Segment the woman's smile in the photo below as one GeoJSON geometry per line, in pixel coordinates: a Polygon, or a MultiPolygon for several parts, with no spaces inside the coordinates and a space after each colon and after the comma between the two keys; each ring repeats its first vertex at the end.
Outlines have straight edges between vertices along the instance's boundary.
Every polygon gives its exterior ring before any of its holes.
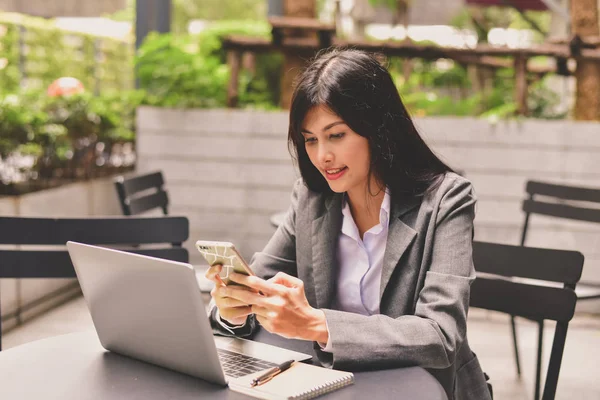
{"type": "Polygon", "coordinates": [[[344,175],[348,168],[346,167],[341,167],[343,168],[327,169],[325,171],[325,177],[329,180],[336,180],[340,178],[344,175]]]}

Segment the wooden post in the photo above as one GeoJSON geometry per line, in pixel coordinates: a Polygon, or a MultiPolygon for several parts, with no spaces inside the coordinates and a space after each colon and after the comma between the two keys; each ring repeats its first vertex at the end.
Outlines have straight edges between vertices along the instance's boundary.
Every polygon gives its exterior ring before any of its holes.
{"type": "MultiPolygon", "coordinates": [[[[600,63],[596,61],[585,61],[577,58],[577,68],[575,73],[576,81],[576,94],[574,116],[575,120],[600,120],[600,63]]],[[[571,17],[572,33],[581,37],[592,36],[597,36],[600,34],[598,18],[598,4],[597,0],[571,0],[571,17]]]]}
{"type": "Polygon", "coordinates": [[[230,69],[230,73],[229,84],[227,94],[227,106],[230,108],[234,108],[238,106],[239,94],[238,88],[239,84],[239,75],[242,55],[240,51],[234,50],[229,50],[227,54],[228,62],[230,69]]]}
{"type": "Polygon", "coordinates": [[[514,59],[515,79],[515,99],[517,106],[517,115],[525,116],[528,114],[527,101],[528,86],[527,77],[527,58],[521,55],[517,55],[514,59]]]}
{"type": "MultiPolygon", "coordinates": [[[[294,88],[295,80],[298,74],[302,71],[306,64],[306,60],[310,58],[311,54],[298,54],[298,52],[284,52],[284,61],[281,84],[281,95],[280,104],[282,108],[289,109],[291,105],[291,100],[294,88]]],[[[284,0],[284,15],[288,17],[293,17],[316,18],[316,0],[284,0]]]]}
{"type": "Polygon", "coordinates": [[[254,76],[256,72],[256,54],[252,52],[244,52],[242,56],[241,68],[245,71],[248,71],[254,76]]]}

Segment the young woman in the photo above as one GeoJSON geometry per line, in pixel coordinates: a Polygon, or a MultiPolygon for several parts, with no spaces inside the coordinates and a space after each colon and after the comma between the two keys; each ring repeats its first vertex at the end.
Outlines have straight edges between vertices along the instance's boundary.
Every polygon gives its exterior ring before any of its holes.
{"type": "Polygon", "coordinates": [[[257,321],[268,331],[289,338],[314,341],[317,355],[323,365],[347,370],[418,365],[428,369],[440,382],[451,399],[489,399],[490,395],[479,362],[467,344],[466,325],[470,286],[475,276],[472,258],[472,242],[475,199],[470,182],[456,174],[432,152],[420,137],[400,98],[390,74],[372,55],[355,50],[334,50],[318,57],[300,76],[291,106],[288,141],[303,177],[295,183],[287,216],[263,251],[254,256],[251,266],[257,277],[232,274],[231,279],[251,289],[223,285],[218,276],[220,265],[210,268],[206,276],[217,284],[211,293],[215,306],[210,314],[214,329],[222,334],[247,335],[253,332],[257,321]]]}

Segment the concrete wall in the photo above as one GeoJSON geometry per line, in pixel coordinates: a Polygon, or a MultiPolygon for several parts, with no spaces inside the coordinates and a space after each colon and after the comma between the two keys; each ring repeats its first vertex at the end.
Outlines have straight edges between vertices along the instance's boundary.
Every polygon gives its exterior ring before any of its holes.
{"type": "MultiPolygon", "coordinates": [[[[191,246],[196,239],[227,240],[234,242],[247,257],[264,246],[274,231],[269,222],[269,216],[288,207],[291,186],[297,175],[287,150],[287,113],[231,110],[172,110],[143,107],[138,110],[138,166],[140,171],[163,170],[172,204],[171,213],[190,217],[191,232],[189,245],[192,262],[202,263],[201,258],[191,246]]],[[[520,204],[524,196],[525,181],[530,178],[595,187],[600,187],[600,124],[533,120],[494,123],[472,118],[424,118],[416,121],[424,138],[440,156],[454,167],[463,170],[473,183],[479,199],[476,220],[476,239],[517,244],[523,219],[520,204]]],[[[600,226],[535,216],[531,222],[529,245],[580,250],[587,256],[583,279],[600,282],[600,226]]],[[[592,308],[600,310],[599,303],[592,308]]]]}
{"type": "MultiPolygon", "coordinates": [[[[111,179],[100,179],[95,181],[71,184],[57,188],[15,197],[0,197],[0,215],[4,216],[53,217],[77,217],[111,215],[121,215],[116,192],[111,179]]],[[[24,321],[46,310],[79,292],[79,287],[74,279],[0,279],[0,289],[3,324],[3,330],[9,329],[17,324],[19,320],[24,321]],[[35,302],[40,304],[33,307],[29,306],[35,302]],[[39,302],[43,297],[48,300],[39,302]]]]}
{"type": "Polygon", "coordinates": [[[193,247],[193,242],[198,239],[233,241],[246,258],[264,246],[274,231],[269,222],[269,216],[288,207],[291,186],[296,176],[286,147],[285,134],[287,123],[287,115],[280,112],[258,112],[248,113],[226,110],[180,111],[141,107],[138,111],[137,130],[138,171],[163,170],[171,203],[170,214],[185,215],[190,219],[190,239],[188,243],[192,263],[203,264],[201,256],[193,247]]]}

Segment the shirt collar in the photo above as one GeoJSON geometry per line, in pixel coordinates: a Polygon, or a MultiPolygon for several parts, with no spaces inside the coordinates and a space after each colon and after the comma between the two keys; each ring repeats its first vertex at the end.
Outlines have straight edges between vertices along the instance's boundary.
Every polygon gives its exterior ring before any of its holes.
{"type": "MultiPolygon", "coordinates": [[[[343,213],[342,233],[343,233],[349,236],[358,238],[359,236],[357,226],[352,216],[346,192],[344,193],[342,201],[342,215],[343,213]]],[[[381,229],[385,229],[389,227],[389,221],[391,202],[391,197],[387,186],[385,189],[385,194],[381,205],[380,212],[379,225],[381,229]]]]}

